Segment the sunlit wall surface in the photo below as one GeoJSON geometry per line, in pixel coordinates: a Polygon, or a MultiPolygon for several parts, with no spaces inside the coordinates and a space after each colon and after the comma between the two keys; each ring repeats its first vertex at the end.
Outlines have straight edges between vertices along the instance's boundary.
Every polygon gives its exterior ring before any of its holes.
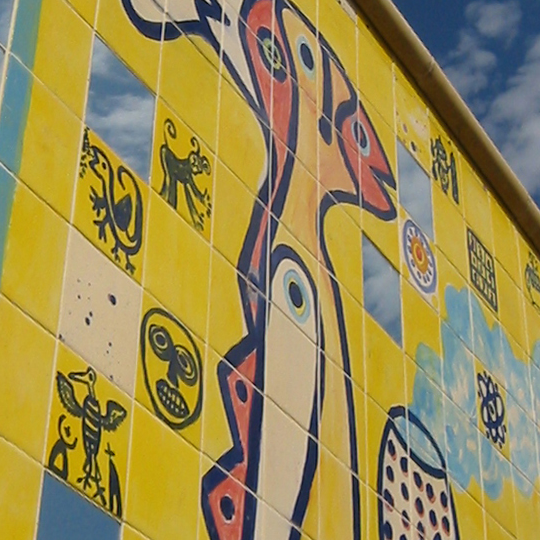
{"type": "Polygon", "coordinates": [[[474,148],[461,148],[361,16],[334,0],[169,0],[167,13],[164,0],[0,0],[1,111],[0,117],[0,538],[14,540],[251,540],[536,539],[540,525],[540,279],[537,256],[474,166],[474,148]]]}

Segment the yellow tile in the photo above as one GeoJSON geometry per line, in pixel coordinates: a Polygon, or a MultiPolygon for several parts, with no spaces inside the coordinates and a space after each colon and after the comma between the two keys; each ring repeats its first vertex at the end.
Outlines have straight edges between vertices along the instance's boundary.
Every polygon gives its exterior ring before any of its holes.
{"type": "Polygon", "coordinates": [[[366,374],[366,392],[373,399],[385,410],[397,403],[404,403],[406,396],[404,362],[404,356],[402,351],[384,330],[380,327],[370,315],[365,313],[365,352],[366,374]],[[393,392],[388,392],[388,388],[392,388],[393,392]]]}
{"type": "Polygon", "coordinates": [[[462,213],[463,187],[464,183],[462,167],[459,153],[451,138],[436,116],[429,114],[430,143],[431,165],[430,169],[433,182],[438,188],[442,190],[457,207],[462,213]]]}
{"type": "Polygon", "coordinates": [[[0,343],[0,357],[2,376],[0,380],[0,434],[15,444],[37,460],[41,460],[45,440],[50,390],[51,386],[55,344],[53,337],[42,329],[4,298],[0,296],[0,325],[4,337],[0,343]]]}
{"type": "Polygon", "coordinates": [[[524,324],[525,316],[524,308],[525,300],[521,292],[500,264],[496,260],[496,274],[499,305],[499,314],[501,322],[505,328],[514,338],[522,348],[526,348],[526,328],[524,324]]]}
{"type": "Polygon", "coordinates": [[[322,233],[324,237],[329,256],[333,266],[334,274],[342,286],[359,302],[363,302],[362,263],[362,245],[361,232],[358,226],[347,214],[342,205],[336,205],[329,210],[324,220],[322,233]]]}
{"type": "Polygon", "coordinates": [[[357,509],[353,508],[352,499],[351,477],[350,471],[346,468],[327,451],[322,447],[319,461],[321,490],[320,495],[320,515],[318,540],[330,540],[338,538],[353,538],[354,519],[353,514],[357,509]],[[340,500],[340,504],[334,503],[340,500]]]}
{"type": "Polygon", "coordinates": [[[161,77],[160,84],[160,95],[188,126],[207,144],[214,150],[216,143],[216,137],[218,89],[218,73],[212,65],[187,38],[181,38],[164,43],[162,51],[161,77]],[[189,73],[189,77],[185,77],[185,73],[189,73]]]}
{"type": "Polygon", "coordinates": [[[124,523],[122,530],[122,533],[121,540],[149,540],[144,536],[140,533],[134,529],[133,529],[126,524],[124,523]]]}
{"type": "Polygon", "coordinates": [[[51,406],[47,446],[46,465],[54,473],[97,503],[117,516],[121,518],[126,492],[126,479],[132,408],[130,399],[106,378],[60,343],[57,357],[55,381],[51,406]]]}
{"type": "Polygon", "coordinates": [[[490,196],[487,188],[473,169],[464,158],[463,158],[461,169],[463,177],[463,201],[466,220],[475,233],[490,252],[493,253],[493,234],[491,220],[490,196]]]}
{"type": "Polygon", "coordinates": [[[163,102],[159,99],[156,118],[152,159],[151,185],[156,192],[189,223],[208,240],[210,239],[212,212],[214,203],[213,184],[215,161],[209,149],[163,102]]]}
{"type": "Polygon", "coordinates": [[[49,204],[69,222],[71,215],[71,208],[77,168],[78,153],[82,131],[82,122],[44,86],[35,80],[32,89],[32,95],[24,138],[19,176],[29,187],[49,204]]]}
{"type": "Polygon", "coordinates": [[[396,131],[398,136],[405,146],[415,157],[425,170],[429,170],[431,166],[431,159],[429,142],[429,126],[427,108],[425,104],[419,95],[417,90],[413,87],[399,67],[394,66],[395,90],[395,109],[396,131]]]}
{"type": "Polygon", "coordinates": [[[482,507],[469,495],[465,492],[456,489],[452,491],[460,535],[461,538],[474,538],[478,540],[483,540],[485,532],[484,521],[484,512],[482,507]]]}
{"type": "Polygon", "coordinates": [[[342,291],[341,298],[343,306],[344,320],[346,323],[348,342],[348,348],[351,372],[350,374],[355,384],[364,390],[365,386],[364,340],[364,332],[363,328],[364,318],[364,310],[357,302],[354,298],[345,291],[342,291]]]}
{"type": "Polygon", "coordinates": [[[365,431],[366,448],[367,484],[372,490],[377,490],[378,480],[379,454],[384,431],[388,417],[385,411],[368,395],[366,402],[366,433],[365,431]]]}
{"type": "Polygon", "coordinates": [[[87,127],[83,139],[76,193],[75,210],[73,222],[77,229],[120,268],[140,282],[143,274],[143,262],[149,187],[132,172],[94,132],[87,127]]]}
{"type": "Polygon", "coordinates": [[[525,314],[527,337],[527,347],[524,348],[531,355],[536,342],[540,341],[540,305],[538,308],[531,304],[525,299],[524,303],[525,305],[525,314]]]}
{"type": "Polygon", "coordinates": [[[439,189],[432,189],[434,223],[436,244],[454,266],[458,269],[462,276],[466,277],[469,273],[466,238],[466,226],[462,216],[456,209],[455,205],[451,202],[450,198],[439,189]]]}
{"type": "Polygon", "coordinates": [[[63,0],[43,0],[34,66],[34,72],[77,116],[82,117],[86,94],[92,39],[92,33],[90,28],[63,0]],[[57,31],[62,27],[62,32],[57,31]]]}
{"type": "Polygon", "coordinates": [[[526,540],[532,538],[537,534],[540,527],[540,494],[534,490],[532,492],[528,497],[523,494],[516,487],[515,492],[517,531],[517,540],[526,540]]]}
{"type": "Polygon", "coordinates": [[[2,292],[52,333],[56,332],[58,320],[65,255],[67,246],[68,226],[57,215],[22,184],[18,184],[14,201],[2,279],[2,292]]]}
{"type": "Polygon", "coordinates": [[[219,354],[224,355],[245,336],[245,323],[239,284],[239,276],[234,267],[230,264],[214,250],[212,254],[212,263],[210,287],[210,296],[208,342],[219,354]]]}
{"type": "Polygon", "coordinates": [[[206,325],[208,302],[210,248],[206,241],[154,192],[152,192],[148,228],[145,276],[144,286],[168,309],[181,320],[196,334],[201,337],[206,335],[206,325]]]}
{"type": "Polygon", "coordinates": [[[0,492],[0,536],[5,539],[16,540],[30,540],[35,537],[36,515],[38,504],[41,481],[41,469],[37,463],[31,460],[27,456],[0,438],[0,477],[2,481],[2,488],[0,492]]]}
{"type": "Polygon", "coordinates": [[[394,108],[392,61],[387,52],[373,35],[368,25],[360,20],[357,35],[358,82],[359,90],[383,117],[388,125],[393,126],[394,122],[393,114],[394,108]]]}
{"type": "MultiPolygon", "coordinates": [[[[249,189],[255,196],[260,188],[261,179],[264,179],[264,174],[268,169],[266,143],[257,117],[245,99],[239,94],[238,90],[222,78],[220,86],[220,98],[218,147],[219,158],[249,189]]],[[[220,178],[219,173],[216,177],[217,191],[219,188],[220,178]]],[[[182,115],[182,108],[178,111],[182,115]]]]}
{"type": "MultiPolygon", "coordinates": [[[[203,452],[213,460],[216,461],[234,445],[226,415],[219,382],[218,369],[222,356],[209,348],[205,372],[203,427],[203,452]]],[[[246,378],[226,364],[221,369],[228,368],[231,385],[240,385],[248,390],[248,394],[256,391],[246,378]]]]}
{"type": "Polygon", "coordinates": [[[137,401],[143,405],[153,414],[197,448],[201,447],[201,413],[202,409],[205,363],[205,346],[183,322],[163,308],[160,304],[146,292],[143,298],[143,307],[141,327],[141,343],[135,395],[137,401]],[[178,355],[178,360],[169,360],[171,352],[178,355]],[[171,407],[171,403],[178,404],[176,408],[171,407]]]}
{"type": "Polygon", "coordinates": [[[97,4],[98,0],[67,0],[83,18],[91,25],[93,25],[95,17],[97,4]]]}
{"type": "MultiPolygon", "coordinates": [[[[378,218],[366,210],[362,211],[362,221],[363,231],[370,240],[392,264],[396,268],[400,268],[399,228],[397,219],[390,221],[383,221],[378,218]]],[[[393,203],[397,205],[397,201],[393,203]]]]}
{"type": "Polygon", "coordinates": [[[134,408],[133,428],[126,514],[127,521],[153,540],[167,540],[181,536],[187,538],[196,538],[199,501],[199,453],[187,443],[145,410],[136,404],[134,408]]]}
{"type": "Polygon", "coordinates": [[[237,266],[253,212],[262,212],[262,207],[260,202],[234,174],[218,160],[216,167],[216,181],[215,204],[213,208],[214,216],[213,246],[233,265],[237,266]],[[255,204],[260,208],[255,210],[255,204]]]}
{"type": "Polygon", "coordinates": [[[96,30],[111,49],[115,51],[118,55],[154,92],[156,92],[160,51],[160,42],[146,38],[130,21],[121,2],[100,2],[97,19],[96,30]]]}
{"type": "Polygon", "coordinates": [[[417,349],[420,345],[429,347],[438,355],[440,355],[441,343],[439,318],[437,314],[433,309],[412,286],[405,282],[402,282],[402,294],[404,337],[405,351],[412,359],[416,358],[417,349]]]}
{"type": "MultiPolygon", "coordinates": [[[[349,420],[346,387],[346,377],[343,371],[328,358],[325,363],[324,386],[325,391],[320,420],[321,424],[319,437],[320,443],[349,468],[351,467],[350,458],[350,445],[349,420]]],[[[364,417],[364,409],[362,408],[358,411],[359,416],[364,417]]],[[[360,401],[356,406],[361,407],[364,403],[360,401]]],[[[347,377],[347,383],[351,386],[351,381],[347,377]]]]}
{"type": "MultiPolygon", "coordinates": [[[[486,512],[486,540],[512,540],[515,536],[511,534],[504,528],[497,521],[490,513],[486,512]]],[[[498,519],[501,514],[496,515],[498,519]]]]}
{"type": "Polygon", "coordinates": [[[356,56],[356,47],[352,46],[356,41],[356,31],[355,22],[340,3],[333,0],[319,0],[318,29],[322,36],[330,45],[334,53],[341,62],[346,73],[352,83],[356,86],[357,61],[356,56]]]}
{"type": "Polygon", "coordinates": [[[518,286],[522,288],[524,294],[526,299],[526,303],[534,307],[540,311],[540,262],[538,256],[525,239],[518,233],[517,237],[518,239],[519,256],[520,274],[522,279],[516,282],[518,286]]]}
{"type": "Polygon", "coordinates": [[[367,431],[367,396],[361,388],[354,384],[352,389],[353,391],[353,398],[355,417],[355,421],[357,441],[358,471],[358,476],[362,482],[366,482],[368,477],[367,458],[366,433],[367,431]]]}
{"type": "Polygon", "coordinates": [[[517,285],[521,287],[522,280],[520,270],[520,263],[517,239],[515,227],[505,210],[493,196],[490,197],[491,213],[491,220],[493,228],[494,248],[494,255],[499,261],[517,285]]]}
{"type": "Polygon", "coordinates": [[[504,538],[510,540],[510,535],[515,537],[517,531],[516,516],[513,491],[514,487],[510,480],[506,478],[502,481],[503,485],[502,492],[496,500],[492,500],[485,492],[484,497],[484,502],[487,520],[487,539],[491,540],[493,539],[504,538]],[[501,533],[494,533],[498,529],[503,530],[500,526],[504,528],[506,532],[503,536],[497,536],[501,533]],[[490,520],[490,516],[495,519],[490,520]]]}

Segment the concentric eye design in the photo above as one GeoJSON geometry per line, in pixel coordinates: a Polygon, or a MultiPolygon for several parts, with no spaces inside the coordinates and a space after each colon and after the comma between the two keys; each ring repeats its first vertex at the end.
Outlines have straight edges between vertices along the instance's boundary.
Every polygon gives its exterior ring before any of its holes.
{"type": "Polygon", "coordinates": [[[426,294],[432,294],[435,290],[437,282],[437,276],[435,258],[431,249],[427,238],[421,230],[411,220],[407,220],[404,225],[403,230],[403,246],[406,264],[413,279],[416,284],[421,291],[426,294]]]}
{"type": "Polygon", "coordinates": [[[310,315],[312,307],[311,306],[310,296],[308,294],[306,287],[297,271],[293,269],[289,269],[284,275],[283,283],[284,293],[290,312],[297,321],[302,324],[306,322],[310,315]]]}
{"type": "Polygon", "coordinates": [[[351,128],[353,137],[361,153],[364,157],[368,157],[371,152],[371,144],[368,133],[361,121],[357,120],[351,123],[351,128]]]}
{"type": "Polygon", "coordinates": [[[313,79],[315,75],[315,59],[313,51],[311,45],[304,35],[298,37],[296,44],[297,46],[297,52],[301,67],[306,74],[310,79],[313,79]]]}
{"type": "Polygon", "coordinates": [[[259,52],[264,65],[268,71],[272,74],[274,78],[280,82],[284,82],[287,79],[285,54],[278,40],[267,27],[261,27],[257,33],[259,52]]]}

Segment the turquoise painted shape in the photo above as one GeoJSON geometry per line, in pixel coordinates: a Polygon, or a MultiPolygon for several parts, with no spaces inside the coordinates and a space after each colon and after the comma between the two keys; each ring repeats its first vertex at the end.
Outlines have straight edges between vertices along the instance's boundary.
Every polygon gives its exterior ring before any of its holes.
{"type": "Polygon", "coordinates": [[[20,0],[19,2],[12,43],[12,53],[18,57],[29,69],[33,68],[34,64],[41,10],[42,0],[20,0]]]}
{"type": "Polygon", "coordinates": [[[14,194],[16,183],[13,177],[2,167],[0,167],[0,283],[2,273],[3,261],[9,225],[14,194]]]}
{"type": "Polygon", "coordinates": [[[32,75],[18,60],[11,56],[9,62],[2,106],[0,113],[0,161],[11,171],[17,175],[20,168],[24,136],[30,102],[32,83],[32,75]]]}

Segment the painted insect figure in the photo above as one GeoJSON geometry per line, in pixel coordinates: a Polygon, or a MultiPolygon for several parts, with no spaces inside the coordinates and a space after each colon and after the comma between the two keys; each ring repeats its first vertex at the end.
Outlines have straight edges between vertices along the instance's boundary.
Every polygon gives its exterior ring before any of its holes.
{"type": "Polygon", "coordinates": [[[91,497],[98,499],[102,504],[106,506],[105,489],[102,485],[102,475],[99,467],[98,460],[101,445],[102,431],[114,431],[120,426],[127,416],[127,412],[123,406],[116,402],[111,400],[107,402],[105,415],[101,411],[101,404],[96,394],[95,387],[97,376],[95,370],[90,367],[86,370],[81,372],[70,372],[67,377],[61,372],[57,372],[57,390],[62,404],[68,413],[73,416],[82,420],[82,439],[85,456],[83,471],[84,475],[77,479],[77,483],[82,483],[83,491],[95,486],[95,491],[91,497]],[[87,392],[82,404],[77,399],[73,382],[86,386],[87,392]]]}

